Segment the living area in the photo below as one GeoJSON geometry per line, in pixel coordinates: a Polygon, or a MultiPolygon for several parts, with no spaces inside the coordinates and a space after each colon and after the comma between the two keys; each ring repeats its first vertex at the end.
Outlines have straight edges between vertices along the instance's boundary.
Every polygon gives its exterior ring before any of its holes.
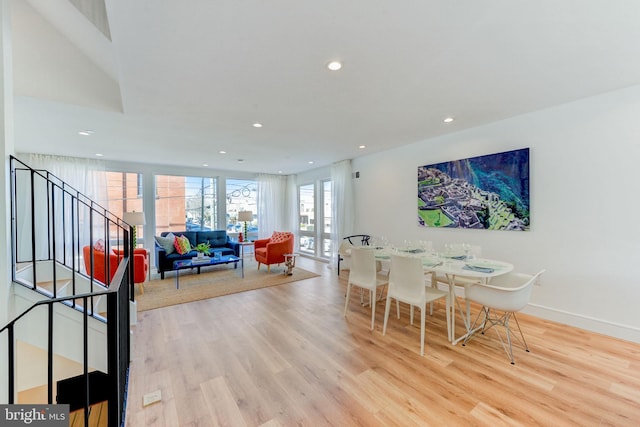
{"type": "Polygon", "coordinates": [[[287,261],[296,256],[293,252],[294,234],[289,232],[275,232],[268,238],[241,242],[231,239],[223,229],[212,231],[187,231],[165,232],[155,238],[156,267],[159,274],[146,287],[146,292],[139,292],[136,297],[138,312],[157,308],[288,283],[317,276],[317,274],[298,268],[287,261]]]}

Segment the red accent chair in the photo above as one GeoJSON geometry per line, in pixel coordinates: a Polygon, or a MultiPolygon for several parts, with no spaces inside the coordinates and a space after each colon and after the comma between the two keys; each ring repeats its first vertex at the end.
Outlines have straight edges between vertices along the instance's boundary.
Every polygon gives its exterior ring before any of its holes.
{"type": "MultiPolygon", "coordinates": [[[[140,284],[141,293],[144,293],[143,283],[145,282],[149,271],[149,257],[146,249],[138,248],[134,250],[134,260],[133,264],[134,274],[134,283],[140,284]]],[[[95,279],[106,285],[107,281],[105,271],[106,265],[105,256],[105,252],[94,248],[93,254],[94,258],[93,275],[95,279]]],[[[109,268],[110,272],[108,281],[110,283],[117,269],[118,263],[124,252],[114,248],[109,255],[109,268]]],[[[83,254],[87,275],[91,275],[91,258],[90,245],[83,247],[83,254]]]]}
{"type": "Polygon", "coordinates": [[[258,270],[260,269],[260,265],[263,264],[267,265],[268,271],[270,271],[270,265],[283,263],[285,260],[284,255],[292,253],[294,246],[294,234],[290,232],[276,232],[269,238],[256,240],[254,243],[254,248],[255,258],[258,263],[258,270]]]}

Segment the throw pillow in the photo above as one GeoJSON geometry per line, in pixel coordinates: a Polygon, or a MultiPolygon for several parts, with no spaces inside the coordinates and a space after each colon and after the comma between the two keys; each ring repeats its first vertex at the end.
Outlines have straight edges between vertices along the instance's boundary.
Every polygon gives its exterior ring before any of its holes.
{"type": "Polygon", "coordinates": [[[105,252],[105,243],[103,239],[98,239],[94,245],[94,250],[97,251],[101,252],[105,252]]]}
{"type": "Polygon", "coordinates": [[[176,236],[175,240],[174,241],[174,248],[175,246],[177,252],[181,255],[185,254],[191,251],[191,246],[189,241],[187,237],[183,236],[176,236]]]}
{"type": "Polygon", "coordinates": [[[167,256],[175,251],[174,245],[175,237],[173,233],[169,233],[165,236],[156,236],[155,238],[158,245],[165,249],[167,256]]]}
{"type": "Polygon", "coordinates": [[[271,237],[269,242],[276,243],[281,242],[287,240],[289,236],[289,232],[281,232],[275,231],[271,237]]]}

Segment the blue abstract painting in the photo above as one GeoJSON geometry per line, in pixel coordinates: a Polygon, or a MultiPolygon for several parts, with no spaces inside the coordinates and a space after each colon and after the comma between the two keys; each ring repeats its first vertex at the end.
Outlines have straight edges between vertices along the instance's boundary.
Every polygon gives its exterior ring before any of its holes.
{"type": "Polygon", "coordinates": [[[510,230],[527,231],[530,226],[529,175],[529,148],[422,166],[418,167],[418,225],[429,227],[469,228],[495,230],[510,230]]]}

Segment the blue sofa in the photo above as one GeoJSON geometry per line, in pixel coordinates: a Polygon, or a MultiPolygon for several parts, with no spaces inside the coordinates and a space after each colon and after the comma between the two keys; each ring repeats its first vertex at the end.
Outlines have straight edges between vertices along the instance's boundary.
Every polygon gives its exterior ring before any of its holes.
{"type": "MultiPolygon", "coordinates": [[[[230,240],[225,230],[215,230],[213,231],[198,231],[162,232],[160,237],[165,237],[170,233],[176,236],[186,236],[193,248],[200,243],[209,243],[211,254],[218,253],[221,255],[232,255],[239,256],[239,244],[230,240]]],[[[171,253],[167,253],[166,249],[155,238],[155,262],[158,272],[163,280],[165,271],[173,271],[173,261],[190,259],[198,254],[195,250],[185,254],[178,254],[175,250],[171,253]]]]}

